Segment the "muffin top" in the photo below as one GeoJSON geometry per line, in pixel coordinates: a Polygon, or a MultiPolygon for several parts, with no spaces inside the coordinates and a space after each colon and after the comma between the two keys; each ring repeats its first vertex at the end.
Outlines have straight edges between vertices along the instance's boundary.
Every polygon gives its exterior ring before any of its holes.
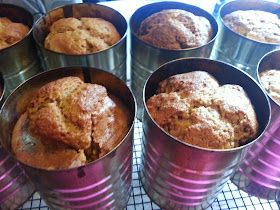
{"type": "Polygon", "coordinates": [[[35,167],[50,169],[56,169],[69,168],[79,166],[103,156],[112,150],[122,139],[128,130],[130,120],[128,111],[118,98],[107,94],[106,88],[100,85],[85,83],[77,77],[66,77],[49,83],[40,88],[30,103],[25,113],[21,115],[15,126],[12,139],[12,149],[18,159],[26,163],[35,167]],[[54,161],[57,157],[58,161],[54,161]]]}
{"type": "Polygon", "coordinates": [[[279,104],[280,104],[280,70],[270,69],[272,70],[267,70],[260,73],[260,79],[263,86],[271,97],[279,104]]]}
{"type": "Polygon", "coordinates": [[[204,17],[195,15],[191,13],[184,10],[176,9],[170,9],[166,10],[163,10],[152,15],[146,18],[141,24],[138,33],[139,38],[145,42],[160,48],[171,49],[175,50],[180,49],[192,48],[201,46],[205,44],[211,40],[212,32],[211,25],[209,21],[204,17]]]}
{"type": "Polygon", "coordinates": [[[244,11],[238,10],[224,16],[223,18],[224,22],[229,28],[238,33],[250,39],[261,42],[274,43],[280,43],[280,20],[277,14],[273,14],[269,12],[256,10],[246,10],[244,11]]]}
{"type": "Polygon", "coordinates": [[[251,103],[242,87],[235,85],[227,84],[220,87],[218,83],[212,76],[205,72],[201,71],[194,71],[189,73],[179,74],[171,77],[163,81],[159,84],[158,93],[147,100],[147,105],[149,112],[154,120],[167,132],[181,141],[205,148],[218,149],[226,149],[235,147],[240,145],[256,135],[258,128],[258,124],[255,112],[251,103]],[[174,89],[170,88],[172,85],[174,89]]]}
{"type": "Polygon", "coordinates": [[[44,46],[48,49],[52,50],[56,52],[68,54],[74,54],[79,55],[92,53],[107,49],[121,39],[120,35],[112,23],[100,18],[88,18],[86,17],[78,19],[72,17],[70,18],[63,18],[58,20],[52,24],[50,28],[50,32],[45,39],[44,46]]]}
{"type": "Polygon", "coordinates": [[[21,23],[17,23],[13,22],[9,19],[5,17],[0,17],[0,49],[4,49],[17,42],[24,38],[29,31],[30,30],[29,27],[21,23]]]}

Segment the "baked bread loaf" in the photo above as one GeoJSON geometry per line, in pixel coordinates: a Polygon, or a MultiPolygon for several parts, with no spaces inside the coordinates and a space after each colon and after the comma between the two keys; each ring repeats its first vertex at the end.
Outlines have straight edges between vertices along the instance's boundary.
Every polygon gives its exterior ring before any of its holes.
{"type": "Polygon", "coordinates": [[[229,28],[238,33],[250,39],[261,42],[274,43],[280,43],[280,20],[277,14],[273,14],[269,12],[256,10],[248,10],[244,11],[238,10],[224,16],[223,18],[224,22],[229,28]]]}
{"type": "Polygon", "coordinates": [[[30,30],[29,27],[21,23],[17,23],[13,22],[9,19],[5,17],[0,17],[0,49],[2,49],[6,48],[19,41],[23,39],[29,31],[30,30]]]}
{"type": "Polygon", "coordinates": [[[260,73],[260,78],[262,85],[266,90],[271,97],[279,104],[280,104],[280,70],[272,69],[271,70],[267,70],[263,72],[260,73]]]}
{"type": "Polygon", "coordinates": [[[154,120],[165,130],[171,135],[181,141],[205,148],[218,149],[226,149],[235,147],[240,145],[256,135],[258,128],[258,124],[255,112],[251,103],[243,89],[237,85],[228,85],[219,86],[217,81],[208,73],[200,71],[195,71],[173,76],[163,81],[159,84],[158,93],[147,100],[147,104],[148,110],[154,120]]]}
{"type": "Polygon", "coordinates": [[[118,98],[107,94],[106,88],[100,85],[85,83],[77,77],[66,77],[49,83],[40,88],[30,103],[26,111],[18,120],[14,129],[12,139],[12,150],[18,160],[35,167],[49,169],[59,169],[75,167],[79,166],[103,156],[112,150],[121,140],[128,131],[130,116],[126,108],[118,98]]]}
{"type": "Polygon", "coordinates": [[[73,18],[63,18],[58,20],[52,24],[50,28],[50,32],[45,39],[44,46],[48,49],[61,53],[79,55],[92,53],[100,51],[108,48],[121,39],[120,35],[112,23],[100,18],[88,18],[84,17],[79,19],[73,18]]]}
{"type": "Polygon", "coordinates": [[[173,49],[181,49],[192,48],[201,46],[205,44],[211,40],[212,35],[212,31],[210,22],[204,17],[200,16],[196,16],[193,14],[184,10],[176,9],[170,9],[166,10],[163,10],[152,15],[148,17],[141,23],[138,34],[139,38],[145,42],[160,48],[173,49]]]}

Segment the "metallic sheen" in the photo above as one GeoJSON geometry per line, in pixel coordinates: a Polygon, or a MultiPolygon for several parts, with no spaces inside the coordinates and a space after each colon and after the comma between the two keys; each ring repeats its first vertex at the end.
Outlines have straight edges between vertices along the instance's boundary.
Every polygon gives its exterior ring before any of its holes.
{"type": "Polygon", "coordinates": [[[126,45],[127,23],[124,17],[117,11],[109,7],[101,5],[81,3],[83,4],[69,4],[52,10],[43,17],[37,21],[34,27],[33,35],[41,54],[41,60],[46,70],[63,67],[76,66],[94,67],[96,68],[103,69],[114,74],[126,82],[126,45]],[[62,53],[55,52],[44,47],[44,41],[49,32],[49,28],[54,21],[66,17],[73,17],[77,18],[84,17],[95,17],[102,18],[112,23],[116,28],[120,34],[121,38],[116,44],[104,50],[94,53],[83,55],[69,55],[62,53]]]}
{"type": "Polygon", "coordinates": [[[9,96],[3,106],[1,113],[1,119],[3,131],[1,131],[1,135],[4,146],[9,150],[11,141],[11,132],[21,109],[23,101],[29,101],[32,96],[31,92],[46,83],[65,76],[78,76],[83,77],[83,72],[86,72],[85,76],[89,76],[91,82],[105,86],[109,92],[120,98],[130,110],[131,114],[130,128],[127,134],[115,149],[106,155],[99,159],[83,166],[76,168],[61,170],[49,170],[37,169],[22,163],[22,165],[47,205],[52,209],[121,209],[125,208],[129,198],[131,189],[132,173],[132,155],[133,133],[134,121],[136,109],[135,100],[131,92],[124,82],[108,72],[92,68],[68,67],[48,71],[37,75],[20,86],[9,96]]]}
{"type": "Polygon", "coordinates": [[[189,59],[180,59],[167,63],[152,73],[145,85],[143,96],[145,101],[155,94],[158,86],[159,82],[173,75],[198,70],[207,71],[217,79],[220,84],[237,84],[243,87],[255,108],[259,125],[259,130],[256,138],[247,144],[236,148],[223,150],[207,149],[184,143],[174,138],[157,125],[150,115],[145,104],[145,109],[143,121],[143,128],[144,129],[142,163],[140,176],[145,189],[150,198],[164,209],[191,209],[193,210],[204,209],[211,205],[221,191],[224,185],[230,178],[239,163],[243,158],[248,146],[255,142],[263,133],[270,119],[270,109],[269,102],[265,94],[258,84],[249,76],[230,65],[216,61],[200,58],[191,58],[189,59]]]}
{"type": "Polygon", "coordinates": [[[142,121],[143,110],[142,91],[144,84],[146,80],[154,70],[155,70],[161,65],[167,62],[178,58],[187,57],[209,57],[216,37],[218,32],[218,25],[215,19],[207,12],[195,6],[189,5],[184,3],[174,2],[159,2],[146,5],[136,10],[132,16],[130,20],[131,40],[131,86],[134,93],[137,101],[138,109],[137,117],[142,121]],[[199,47],[179,50],[171,50],[158,48],[144,42],[138,38],[138,31],[140,27],[141,22],[146,18],[154,13],[158,12],[165,9],[180,9],[188,11],[196,15],[202,16],[208,19],[212,27],[212,39],[208,43],[204,45],[199,47]]]}
{"type": "Polygon", "coordinates": [[[22,23],[28,26],[30,30],[26,36],[20,41],[6,48],[0,50],[0,71],[4,77],[6,88],[8,94],[20,84],[30,77],[42,71],[36,48],[35,43],[32,36],[33,18],[32,14],[26,10],[18,6],[9,4],[0,3],[0,13],[2,17],[7,17],[13,21],[22,23]]]}
{"type": "MultiPolygon", "coordinates": [[[[254,144],[250,149],[242,163],[232,179],[233,183],[234,183],[241,189],[247,192],[252,195],[267,199],[280,200],[280,129],[280,106],[268,95],[271,106],[271,120],[266,131],[259,141],[254,144]]],[[[276,69],[280,70],[280,50],[276,50],[269,53],[264,56],[259,63],[258,68],[258,81],[261,85],[261,83],[259,75],[262,71],[272,69],[276,69]]]]}
{"type": "MultiPolygon", "coordinates": [[[[0,144],[0,209],[10,210],[15,209],[18,207],[28,199],[34,191],[34,187],[31,183],[27,177],[25,173],[19,165],[8,153],[0,144]]],[[[1,76],[0,78],[0,85],[2,90],[2,94],[0,91],[0,108],[2,104],[4,97],[4,82],[1,76]]]]}
{"type": "Polygon", "coordinates": [[[256,71],[257,65],[260,59],[267,53],[275,49],[280,48],[280,44],[275,44],[260,42],[249,39],[244,36],[237,33],[228,28],[224,23],[223,19],[222,19],[225,15],[237,10],[261,10],[269,12],[276,13],[276,15],[280,8],[280,4],[275,3],[266,1],[250,0],[243,1],[243,0],[237,1],[231,1],[222,6],[220,10],[218,20],[220,31],[214,46],[213,51],[211,58],[229,63],[247,72],[256,79],[257,77],[256,71]]]}

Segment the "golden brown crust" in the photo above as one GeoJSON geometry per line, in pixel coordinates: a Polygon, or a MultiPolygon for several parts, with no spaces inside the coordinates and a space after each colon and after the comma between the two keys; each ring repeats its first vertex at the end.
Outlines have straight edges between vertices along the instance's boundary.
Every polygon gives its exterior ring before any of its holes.
{"type": "Polygon", "coordinates": [[[55,169],[63,169],[81,166],[86,163],[86,158],[83,150],[77,151],[64,145],[54,144],[45,144],[43,139],[38,136],[32,136],[28,130],[28,126],[27,113],[23,113],[20,117],[15,126],[13,131],[12,144],[12,150],[14,153],[16,158],[24,163],[34,167],[39,168],[50,170],[55,169]]]}
{"type": "Polygon", "coordinates": [[[166,93],[183,91],[192,92],[202,92],[205,90],[209,92],[209,90],[214,90],[218,88],[219,86],[218,82],[209,74],[203,71],[196,71],[186,74],[179,74],[172,76],[165,80],[159,83],[158,93],[166,93]]]}
{"type": "Polygon", "coordinates": [[[23,39],[29,31],[30,30],[29,27],[21,23],[15,23],[13,22],[9,19],[5,17],[0,17],[0,49],[6,48],[7,47],[23,39]]]}
{"type": "Polygon", "coordinates": [[[108,96],[105,87],[95,84],[91,84],[85,83],[77,77],[66,77],[46,84],[38,90],[28,107],[24,118],[21,116],[13,131],[12,146],[14,152],[17,158],[22,161],[35,167],[60,168],[59,164],[62,164],[61,168],[74,167],[96,159],[101,157],[114,149],[128,131],[130,120],[130,114],[127,109],[119,99],[113,96],[108,96]],[[29,138],[34,138],[34,142],[38,141],[38,145],[34,148],[34,153],[28,155],[25,150],[20,149],[25,142],[20,142],[25,140],[25,133],[28,133],[29,138]],[[42,154],[37,158],[45,158],[49,157],[49,161],[40,160],[38,164],[34,163],[31,159],[42,150],[42,154]],[[62,160],[55,165],[50,161],[55,161],[56,156],[62,160]],[[68,158],[70,162],[61,163],[64,158],[68,158]],[[23,128],[23,124],[29,125],[23,128]]]}
{"type": "Polygon", "coordinates": [[[231,124],[234,129],[234,141],[239,141],[243,142],[255,136],[257,132],[258,128],[258,123],[256,119],[256,114],[252,105],[247,95],[241,86],[235,85],[223,85],[217,89],[215,93],[211,97],[211,102],[210,106],[215,109],[219,111],[221,117],[231,124]]]}
{"type": "Polygon", "coordinates": [[[150,16],[143,21],[140,26],[139,33],[139,38],[146,42],[151,44],[157,47],[169,49],[183,49],[196,47],[201,46],[205,44],[211,39],[212,33],[211,25],[209,21],[205,18],[201,16],[196,16],[193,14],[184,10],[174,9],[169,9],[167,10],[163,10],[150,16]]]}
{"type": "Polygon", "coordinates": [[[280,43],[280,19],[277,14],[273,14],[269,12],[256,10],[248,10],[244,11],[238,10],[224,16],[223,18],[224,22],[228,27],[234,31],[251,39],[257,41],[271,43],[280,43]]]}
{"type": "Polygon", "coordinates": [[[104,87],[94,84],[86,84],[77,77],[66,77],[47,84],[40,89],[37,94],[31,102],[28,111],[28,115],[30,122],[30,127],[36,134],[49,139],[53,139],[55,141],[60,141],[76,149],[86,149],[90,146],[91,140],[91,130],[92,126],[91,117],[92,113],[97,112],[102,107],[104,99],[107,94],[106,90],[104,87]]]}
{"type": "Polygon", "coordinates": [[[271,97],[279,104],[280,104],[280,70],[272,69],[271,70],[267,70],[263,72],[261,72],[260,77],[260,78],[262,85],[266,90],[271,97]]]}
{"type": "Polygon", "coordinates": [[[93,128],[92,133],[92,137],[95,144],[100,148],[100,152],[99,157],[103,156],[112,150],[120,141],[128,131],[129,114],[128,112],[122,103],[118,98],[111,95],[110,97],[106,97],[105,99],[103,108],[99,110],[99,112],[92,115],[93,128]]]}
{"type": "Polygon", "coordinates": [[[109,22],[100,18],[81,18],[80,20],[75,18],[62,18],[53,23],[50,28],[50,32],[46,38],[44,44],[46,48],[58,52],[68,54],[86,54],[100,51],[105,49],[116,43],[120,39],[120,35],[114,26],[109,22]]]}
{"type": "Polygon", "coordinates": [[[232,148],[239,145],[249,139],[254,137],[257,133],[258,125],[255,112],[251,103],[243,89],[237,85],[225,85],[219,87],[217,81],[212,81],[215,79],[209,75],[207,76],[198,70],[190,73],[181,74],[171,77],[161,82],[158,90],[159,94],[155,95],[148,99],[147,104],[149,112],[155,121],[165,130],[173,136],[185,142],[195,145],[207,148],[222,149],[232,148]],[[196,76],[199,80],[195,81],[196,76]],[[199,75],[205,75],[200,78],[199,75]],[[202,84],[207,84],[206,86],[202,84]]]}

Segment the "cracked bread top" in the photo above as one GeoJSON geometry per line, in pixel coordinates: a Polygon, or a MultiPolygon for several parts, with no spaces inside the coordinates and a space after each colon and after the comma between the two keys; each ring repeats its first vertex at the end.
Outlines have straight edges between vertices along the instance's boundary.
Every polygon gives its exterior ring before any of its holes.
{"type": "Polygon", "coordinates": [[[26,111],[23,115],[27,115],[24,119],[20,118],[17,123],[14,130],[12,140],[12,149],[18,159],[38,168],[57,169],[66,168],[79,166],[103,156],[112,150],[121,140],[125,135],[129,129],[130,115],[127,109],[117,97],[107,94],[106,88],[100,85],[85,83],[78,77],[66,77],[46,84],[40,88],[30,103],[26,111]],[[66,162],[60,161],[54,162],[56,156],[59,160],[64,157],[66,162]],[[32,160],[32,156],[38,156],[35,164],[32,160]],[[29,134],[29,138],[25,138],[24,132],[29,134]],[[33,139],[32,145],[28,139],[33,139]],[[24,131],[28,128],[28,132],[24,131]]]}
{"type": "Polygon", "coordinates": [[[207,43],[211,40],[212,35],[212,31],[210,22],[204,17],[195,15],[191,13],[184,10],[176,9],[169,9],[167,10],[163,10],[152,15],[148,17],[141,23],[138,34],[140,39],[150,44],[160,48],[173,49],[182,49],[198,47],[203,45],[207,43]]]}
{"type": "Polygon", "coordinates": [[[120,35],[112,23],[100,18],[92,18],[86,17],[78,19],[72,17],[70,18],[63,18],[58,20],[52,24],[50,28],[50,32],[45,39],[44,46],[48,49],[52,50],[56,52],[68,54],[74,54],[79,55],[92,53],[107,49],[121,39],[120,35]]]}
{"type": "Polygon", "coordinates": [[[0,49],[2,49],[6,48],[15,43],[21,40],[26,36],[30,29],[29,28],[29,27],[21,23],[17,23],[13,22],[9,19],[5,17],[0,17],[0,49]]]}
{"type": "Polygon", "coordinates": [[[225,149],[232,148],[244,143],[248,140],[256,135],[258,128],[258,124],[254,109],[243,88],[237,85],[228,85],[219,86],[217,81],[208,73],[199,71],[186,73],[173,76],[163,81],[159,84],[158,93],[147,100],[147,105],[149,112],[154,120],[167,132],[181,141],[205,148],[220,149],[225,149]],[[170,80],[175,88],[173,89],[167,84],[171,84],[170,80]],[[192,78],[199,77],[201,74],[201,79],[196,80],[192,78]],[[205,82],[208,86],[203,85],[205,82]]]}
{"type": "Polygon", "coordinates": [[[238,33],[250,39],[257,41],[271,43],[280,43],[280,19],[277,14],[273,14],[269,12],[256,10],[249,10],[241,11],[243,10],[238,10],[224,16],[223,18],[224,22],[229,28],[238,33]]]}
{"type": "Polygon", "coordinates": [[[270,69],[272,70],[267,70],[260,73],[260,78],[262,85],[266,90],[271,97],[279,104],[280,104],[280,71],[275,69],[270,69]]]}

